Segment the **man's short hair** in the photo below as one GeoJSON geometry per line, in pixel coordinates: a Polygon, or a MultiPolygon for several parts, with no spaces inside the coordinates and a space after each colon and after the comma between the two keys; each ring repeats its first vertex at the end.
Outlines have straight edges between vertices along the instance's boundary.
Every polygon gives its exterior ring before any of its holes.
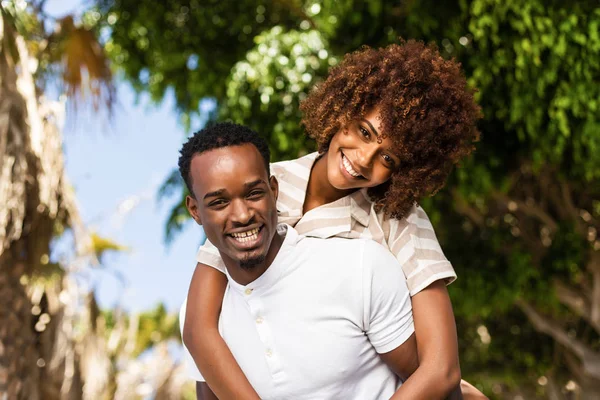
{"type": "Polygon", "coordinates": [[[237,146],[246,144],[250,144],[254,145],[262,156],[268,176],[270,176],[270,151],[266,141],[262,138],[254,131],[247,127],[232,123],[225,122],[211,125],[193,134],[183,146],[180,152],[178,163],[180,173],[191,195],[194,196],[190,171],[191,162],[194,155],[199,154],[215,149],[231,146],[237,146]]]}

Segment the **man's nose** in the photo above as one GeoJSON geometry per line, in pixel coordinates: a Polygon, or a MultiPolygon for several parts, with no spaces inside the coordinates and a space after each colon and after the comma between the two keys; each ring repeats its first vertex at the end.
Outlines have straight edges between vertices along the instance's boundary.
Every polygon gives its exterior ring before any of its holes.
{"type": "Polygon", "coordinates": [[[251,207],[248,207],[248,204],[243,200],[240,199],[233,201],[232,208],[231,221],[241,224],[246,224],[252,220],[254,213],[251,207]]]}

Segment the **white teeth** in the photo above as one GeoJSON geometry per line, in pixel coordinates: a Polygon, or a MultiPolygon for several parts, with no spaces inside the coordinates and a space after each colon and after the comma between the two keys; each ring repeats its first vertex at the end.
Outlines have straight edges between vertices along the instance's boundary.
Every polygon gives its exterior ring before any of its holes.
{"type": "Polygon", "coordinates": [[[342,156],[343,164],[346,170],[351,176],[356,177],[360,177],[361,175],[353,169],[351,165],[347,159],[343,154],[342,156]]]}
{"type": "Polygon", "coordinates": [[[259,228],[257,228],[244,232],[236,233],[232,233],[231,236],[233,236],[238,242],[242,242],[242,243],[250,241],[256,240],[258,236],[259,228]]]}

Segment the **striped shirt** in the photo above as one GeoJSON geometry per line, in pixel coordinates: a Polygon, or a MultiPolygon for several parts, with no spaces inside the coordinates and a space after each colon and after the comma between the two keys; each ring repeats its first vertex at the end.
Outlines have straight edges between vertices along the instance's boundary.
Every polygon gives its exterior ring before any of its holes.
{"type": "MultiPolygon", "coordinates": [[[[414,205],[406,217],[400,220],[385,217],[383,211],[377,212],[365,189],[359,190],[336,201],[314,208],[303,215],[303,206],[311,170],[319,153],[312,153],[298,159],[271,164],[271,171],[279,183],[279,193],[277,204],[279,223],[285,223],[293,226],[298,233],[305,236],[323,238],[337,237],[348,238],[366,238],[371,239],[383,245],[396,257],[406,277],[411,296],[413,296],[437,280],[444,279],[447,285],[456,279],[456,275],[440,246],[432,226],[425,212],[421,207],[414,205]]],[[[225,268],[217,249],[207,240],[197,253],[197,261],[211,266],[224,272],[225,268]]]]}

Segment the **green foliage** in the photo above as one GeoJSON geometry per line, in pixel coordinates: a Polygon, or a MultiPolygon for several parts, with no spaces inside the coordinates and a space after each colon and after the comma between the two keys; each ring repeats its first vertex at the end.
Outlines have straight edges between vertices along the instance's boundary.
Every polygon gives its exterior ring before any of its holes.
{"type": "MultiPolygon", "coordinates": [[[[145,311],[137,316],[137,334],[135,337],[135,347],[132,356],[137,357],[145,351],[152,348],[153,346],[162,341],[173,340],[180,342],[179,323],[177,314],[169,314],[162,303],[157,305],[154,309],[145,311]]],[[[117,323],[117,317],[114,309],[101,311],[104,319],[106,328],[106,333],[109,337],[115,328],[117,323]]],[[[128,314],[124,316],[126,327],[132,322],[134,317],[128,314]]]]}
{"type": "Polygon", "coordinates": [[[178,314],[168,314],[165,306],[161,303],[153,310],[147,311],[139,315],[139,330],[136,339],[136,345],[134,354],[138,355],[161,341],[170,340],[180,341],[178,314]]]}
{"type": "MultiPolygon", "coordinates": [[[[269,140],[274,160],[295,157],[314,148],[301,129],[298,106],[310,88],[324,78],[329,67],[364,44],[379,46],[396,41],[398,36],[437,42],[443,55],[460,60],[470,83],[479,90],[477,97],[483,109],[482,138],[475,153],[451,177],[446,189],[424,203],[448,258],[452,261],[460,278],[450,288],[459,330],[463,375],[493,396],[511,392],[541,397],[544,389],[534,382],[547,371],[569,375],[560,358],[563,351],[550,338],[536,333],[514,303],[523,298],[570,330],[589,332],[590,328],[553,296],[556,279],[583,291],[591,249],[600,247],[593,225],[600,217],[600,33],[600,7],[592,1],[568,2],[533,0],[461,0],[441,3],[428,0],[396,2],[356,0],[258,1],[197,1],[103,0],[100,8],[110,35],[107,47],[116,64],[139,91],[147,91],[158,102],[169,89],[174,91],[178,109],[188,121],[203,99],[212,98],[218,107],[213,119],[229,119],[252,126],[269,140]]],[[[169,219],[166,232],[178,233],[187,214],[184,202],[177,202],[169,219]]],[[[181,183],[173,173],[162,189],[176,194],[181,183]]],[[[584,338],[593,349],[599,346],[598,338],[590,334],[584,338]]]]}
{"type": "Polygon", "coordinates": [[[168,89],[173,89],[178,109],[183,112],[197,111],[201,99],[205,97],[222,98],[225,92],[225,77],[236,62],[244,57],[245,53],[253,46],[255,36],[277,24],[288,26],[293,19],[295,12],[293,2],[282,2],[271,0],[260,1],[210,0],[173,1],[101,0],[99,7],[103,25],[110,30],[110,37],[105,47],[117,66],[136,89],[147,91],[155,101],[161,100],[168,89]]]}
{"type": "Polygon", "coordinates": [[[226,98],[221,108],[220,117],[248,125],[268,138],[273,160],[287,159],[297,157],[314,149],[314,144],[304,135],[299,123],[300,118],[299,105],[311,86],[326,74],[329,67],[336,64],[336,58],[329,55],[326,49],[327,44],[317,31],[285,31],[279,26],[257,36],[255,40],[256,46],[247,53],[245,59],[234,66],[227,80],[227,89],[226,98]]]}
{"type": "Polygon", "coordinates": [[[161,202],[174,195],[179,195],[179,201],[172,207],[167,219],[165,226],[165,242],[169,245],[179,232],[180,232],[184,229],[185,225],[190,219],[190,217],[186,207],[186,197],[189,193],[187,188],[182,179],[178,169],[176,167],[169,175],[158,190],[157,199],[161,202]]]}
{"type": "Polygon", "coordinates": [[[475,0],[469,7],[469,30],[473,38],[474,50],[467,62],[471,70],[471,81],[480,91],[480,96],[487,119],[503,125],[508,132],[513,131],[519,139],[520,153],[533,161],[535,168],[541,168],[548,163],[557,164],[566,175],[591,181],[600,178],[600,134],[600,111],[599,107],[600,87],[597,83],[600,72],[600,37],[598,28],[600,23],[600,8],[589,2],[573,3],[511,0],[500,3],[493,0],[475,0]]]}
{"type": "MultiPolygon", "coordinates": [[[[298,40],[298,44],[305,47],[301,56],[307,56],[306,50],[314,51],[313,44],[306,42],[306,36],[318,35],[328,53],[328,58],[338,57],[365,44],[382,45],[395,41],[399,35],[433,40],[443,36],[456,19],[447,18],[460,14],[460,7],[451,1],[442,5],[433,1],[410,1],[397,4],[393,2],[356,0],[294,1],[260,0],[249,1],[217,0],[172,0],[163,2],[128,0],[98,0],[98,8],[88,15],[87,21],[110,33],[105,46],[115,65],[138,91],[147,91],[155,101],[160,101],[170,89],[174,92],[178,112],[183,114],[184,125],[189,121],[191,115],[199,112],[199,103],[204,98],[214,98],[220,106],[227,104],[229,82],[233,75],[232,68],[260,46],[259,39],[264,32],[277,28],[261,40],[276,40],[275,36],[289,36],[282,44],[283,53],[292,49],[294,45],[290,40],[298,40]]],[[[307,66],[306,72],[321,77],[329,65],[321,63],[318,67],[307,66]]],[[[284,154],[301,154],[305,143],[300,143],[296,150],[292,143],[284,154]]],[[[292,126],[297,126],[299,115],[280,115],[292,126]]],[[[286,140],[274,135],[276,141],[286,140]]],[[[263,121],[267,121],[275,115],[269,115],[263,121]]],[[[271,73],[283,72],[276,68],[271,73]]]]}

